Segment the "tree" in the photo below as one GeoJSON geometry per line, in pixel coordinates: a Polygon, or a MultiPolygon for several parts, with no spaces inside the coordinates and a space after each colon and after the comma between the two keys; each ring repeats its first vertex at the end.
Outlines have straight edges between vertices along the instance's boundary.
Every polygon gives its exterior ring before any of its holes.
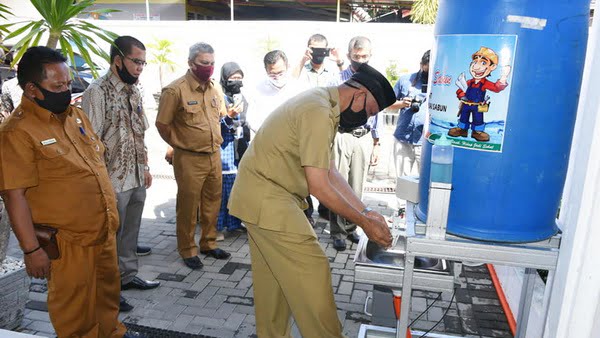
{"type": "MultiPolygon", "coordinates": [[[[37,45],[45,33],[49,34],[46,46],[55,49],[59,44],[63,53],[71,60],[71,64],[75,65],[74,50],[79,53],[84,60],[90,67],[93,76],[98,77],[98,73],[94,66],[92,55],[97,55],[109,61],[109,55],[93,40],[98,38],[111,44],[118,35],[83,20],[78,19],[77,16],[83,14],[90,14],[88,9],[95,4],[95,0],[83,0],[79,1],[67,0],[29,0],[44,19],[36,21],[31,20],[5,24],[0,25],[0,32],[8,32],[9,34],[3,38],[7,40],[21,36],[20,40],[11,49],[16,52],[12,65],[17,63],[28,48],[37,45]]],[[[108,13],[117,11],[110,9],[97,9],[93,13],[108,13]]],[[[4,4],[0,9],[0,15],[8,13],[8,8],[4,4]]]]}
{"type": "Polygon", "coordinates": [[[434,24],[435,22],[438,10],[438,0],[415,0],[412,6],[411,13],[411,19],[414,23],[425,24],[434,24]]]}
{"type": "Polygon", "coordinates": [[[172,48],[173,43],[169,40],[165,39],[155,39],[155,42],[148,45],[149,48],[151,48],[151,59],[148,61],[151,63],[157,64],[159,68],[159,78],[161,89],[163,86],[163,69],[166,67],[169,71],[174,72],[176,64],[171,60],[172,48]]]}

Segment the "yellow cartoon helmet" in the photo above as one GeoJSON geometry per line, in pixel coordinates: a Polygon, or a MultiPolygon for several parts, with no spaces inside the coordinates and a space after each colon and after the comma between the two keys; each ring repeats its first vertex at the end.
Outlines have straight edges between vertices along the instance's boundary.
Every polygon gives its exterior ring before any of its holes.
{"type": "Polygon", "coordinates": [[[479,50],[472,55],[472,59],[475,59],[476,55],[487,59],[494,64],[498,64],[498,57],[497,55],[492,49],[485,47],[482,46],[479,50]]]}

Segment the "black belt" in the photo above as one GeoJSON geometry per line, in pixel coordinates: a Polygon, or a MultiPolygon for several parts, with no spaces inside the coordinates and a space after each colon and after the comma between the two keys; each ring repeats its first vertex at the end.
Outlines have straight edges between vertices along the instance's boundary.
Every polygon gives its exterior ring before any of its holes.
{"type": "Polygon", "coordinates": [[[349,133],[358,138],[359,138],[368,134],[371,130],[372,129],[368,126],[363,126],[356,128],[344,128],[340,126],[339,125],[338,130],[341,133],[349,133]]]}

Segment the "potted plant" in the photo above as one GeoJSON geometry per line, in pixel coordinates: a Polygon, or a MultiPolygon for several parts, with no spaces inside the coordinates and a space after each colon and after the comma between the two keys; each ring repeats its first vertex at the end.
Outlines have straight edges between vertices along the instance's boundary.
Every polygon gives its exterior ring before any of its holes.
{"type": "MultiPolygon", "coordinates": [[[[165,39],[155,39],[155,42],[148,45],[150,52],[151,56],[149,60],[150,63],[157,64],[159,68],[159,81],[161,89],[164,87],[163,79],[166,71],[173,72],[175,69],[176,64],[171,60],[172,52],[172,47],[173,43],[169,40],[165,39]]],[[[160,96],[160,92],[153,94],[157,104],[159,100],[160,96]]]]}

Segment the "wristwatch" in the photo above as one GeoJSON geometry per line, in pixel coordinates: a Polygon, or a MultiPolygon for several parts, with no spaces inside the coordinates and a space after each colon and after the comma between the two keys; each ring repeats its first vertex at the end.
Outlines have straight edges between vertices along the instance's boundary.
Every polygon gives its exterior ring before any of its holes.
{"type": "Polygon", "coordinates": [[[144,164],[144,170],[149,172],[150,171],[150,167],[146,164],[145,166],[144,164]]]}
{"type": "Polygon", "coordinates": [[[366,208],[362,210],[361,213],[362,214],[366,215],[370,212],[374,210],[373,209],[369,207],[364,207],[366,208]]]}
{"type": "Polygon", "coordinates": [[[345,61],[342,59],[341,61],[337,63],[337,65],[338,67],[342,67],[344,65],[345,61]]]}

